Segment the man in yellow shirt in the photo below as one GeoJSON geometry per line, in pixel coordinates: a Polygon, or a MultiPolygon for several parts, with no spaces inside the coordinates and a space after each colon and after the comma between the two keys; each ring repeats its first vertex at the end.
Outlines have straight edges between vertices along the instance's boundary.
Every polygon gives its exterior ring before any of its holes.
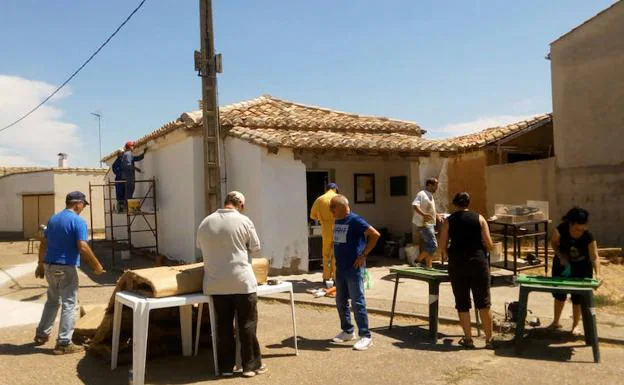
{"type": "Polygon", "coordinates": [[[335,183],[329,183],[326,187],[326,192],[315,200],[311,209],[310,216],[311,220],[319,221],[321,226],[322,236],[323,281],[331,279],[335,279],[335,259],[332,246],[333,242],[333,235],[335,218],[330,209],[330,202],[333,197],[337,195],[338,187],[335,183]]]}

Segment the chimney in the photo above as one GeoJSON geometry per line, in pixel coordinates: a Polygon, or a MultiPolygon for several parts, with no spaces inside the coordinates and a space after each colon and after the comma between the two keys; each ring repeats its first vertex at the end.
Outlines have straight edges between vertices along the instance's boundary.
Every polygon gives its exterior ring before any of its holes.
{"type": "Polygon", "coordinates": [[[59,153],[58,156],[58,167],[61,168],[66,168],[68,167],[67,154],[63,153],[59,153]]]}

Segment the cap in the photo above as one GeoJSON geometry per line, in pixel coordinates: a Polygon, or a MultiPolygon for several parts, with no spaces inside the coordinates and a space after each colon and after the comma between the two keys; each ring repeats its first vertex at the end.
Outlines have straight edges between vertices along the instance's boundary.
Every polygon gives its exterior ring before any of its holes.
{"type": "Polygon", "coordinates": [[[66,196],[66,204],[69,204],[73,202],[83,202],[87,205],[89,205],[89,203],[86,199],[86,195],[79,191],[75,191],[68,193],[66,196]]]}
{"type": "Polygon", "coordinates": [[[327,189],[333,189],[337,190],[338,188],[337,184],[332,182],[330,184],[329,182],[326,186],[327,189]]]}
{"type": "Polygon", "coordinates": [[[129,141],[125,143],[125,148],[129,148],[134,147],[135,144],[134,141],[129,141]]]}

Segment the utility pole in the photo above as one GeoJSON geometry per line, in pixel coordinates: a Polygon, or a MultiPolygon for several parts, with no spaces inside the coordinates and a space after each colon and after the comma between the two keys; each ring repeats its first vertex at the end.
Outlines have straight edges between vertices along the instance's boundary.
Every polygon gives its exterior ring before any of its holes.
{"type": "Polygon", "coordinates": [[[102,167],[102,151],[101,132],[101,114],[99,113],[93,113],[92,111],[91,115],[94,115],[98,120],[98,132],[99,152],[99,165],[101,169],[102,167]]]}
{"type": "Polygon", "coordinates": [[[220,146],[219,117],[217,94],[217,72],[221,73],[221,55],[215,55],[213,22],[212,15],[212,0],[199,0],[200,12],[200,30],[201,52],[195,51],[195,67],[202,79],[202,105],[204,136],[204,158],[205,208],[207,215],[218,209],[221,203],[220,146]]]}

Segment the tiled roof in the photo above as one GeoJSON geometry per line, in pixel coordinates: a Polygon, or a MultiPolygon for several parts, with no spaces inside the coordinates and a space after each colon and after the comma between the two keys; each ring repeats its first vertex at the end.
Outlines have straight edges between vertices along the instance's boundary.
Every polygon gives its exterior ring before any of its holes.
{"type": "Polygon", "coordinates": [[[25,167],[0,167],[0,176],[2,176],[17,173],[30,172],[34,171],[43,170],[47,168],[39,167],[29,167],[23,166],[25,167]]]}
{"type": "Polygon", "coordinates": [[[476,133],[442,140],[440,142],[446,142],[446,146],[457,151],[464,151],[489,145],[511,136],[527,132],[545,125],[552,122],[552,114],[541,114],[533,117],[529,119],[504,126],[489,128],[476,133]]]}
{"type": "Polygon", "coordinates": [[[505,126],[491,128],[472,134],[447,139],[437,140],[428,139],[417,136],[398,133],[335,132],[331,131],[296,130],[263,128],[235,127],[229,130],[228,135],[256,144],[271,147],[286,147],[296,149],[321,150],[369,150],[383,152],[410,152],[414,153],[431,152],[445,152],[449,153],[470,151],[487,146],[512,135],[529,131],[542,126],[552,121],[551,114],[537,115],[530,119],[505,126]]]}
{"type": "Polygon", "coordinates": [[[71,168],[47,167],[49,168],[41,167],[0,167],[0,178],[8,177],[12,175],[25,174],[52,171],[56,173],[97,173],[104,174],[109,170],[105,168],[71,168]],[[2,173],[3,171],[7,171],[3,174],[2,173]]]}
{"type": "MultiPolygon", "coordinates": [[[[469,151],[480,148],[517,133],[530,130],[552,121],[551,114],[539,115],[527,120],[501,127],[494,127],[474,134],[440,140],[425,139],[421,136],[424,131],[417,124],[403,121],[344,113],[285,101],[269,96],[262,96],[252,100],[222,107],[220,111],[220,122],[224,135],[235,137],[255,144],[273,148],[285,147],[296,149],[323,150],[366,150],[382,152],[407,152],[411,153],[438,152],[452,153],[469,151]]],[[[140,148],[149,141],[179,129],[201,129],[202,111],[194,111],[181,114],[180,118],[167,124],[136,141],[136,146],[140,148]]],[[[104,160],[112,158],[116,153],[111,153],[104,160]]]]}
{"type": "MultiPolygon", "coordinates": [[[[332,110],[324,108],[286,101],[269,95],[264,95],[254,99],[221,107],[219,112],[220,118],[220,124],[224,131],[234,127],[259,128],[269,128],[275,130],[292,130],[341,132],[392,133],[402,133],[408,135],[420,136],[425,133],[416,123],[388,118],[360,115],[332,110]]],[[[201,128],[202,110],[182,113],[179,119],[168,123],[147,135],[135,141],[136,147],[141,147],[149,141],[165,135],[177,129],[196,129],[201,128]]],[[[104,160],[108,160],[114,156],[115,152],[105,156],[104,160]]]]}
{"type": "Polygon", "coordinates": [[[360,115],[332,110],[325,108],[296,103],[276,98],[269,95],[265,95],[249,101],[225,106],[220,111],[220,122],[223,127],[233,127],[264,128],[298,130],[311,130],[386,133],[401,133],[413,135],[421,135],[425,133],[416,123],[380,117],[360,115]]]}

